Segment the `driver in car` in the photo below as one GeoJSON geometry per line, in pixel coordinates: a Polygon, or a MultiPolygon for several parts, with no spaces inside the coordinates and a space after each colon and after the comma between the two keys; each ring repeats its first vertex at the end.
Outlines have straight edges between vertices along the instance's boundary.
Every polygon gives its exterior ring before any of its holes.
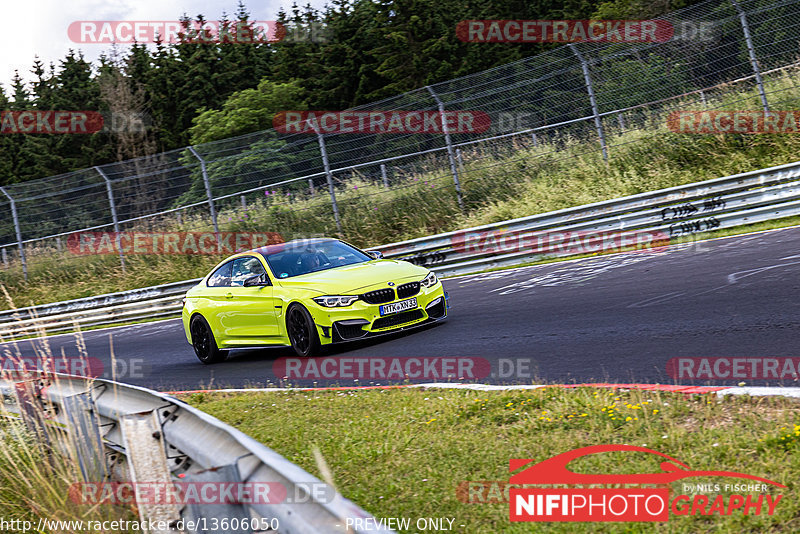
{"type": "Polygon", "coordinates": [[[320,268],[323,264],[321,254],[313,252],[307,252],[301,256],[301,264],[304,273],[314,272],[320,268]]]}

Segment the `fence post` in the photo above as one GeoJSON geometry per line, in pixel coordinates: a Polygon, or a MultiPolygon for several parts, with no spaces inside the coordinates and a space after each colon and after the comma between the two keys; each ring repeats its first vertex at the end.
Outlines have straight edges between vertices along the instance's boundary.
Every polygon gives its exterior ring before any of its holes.
{"type": "Polygon", "coordinates": [[[604,131],[597,104],[592,82],[590,73],[588,68],[588,64],[583,56],[573,43],[567,44],[580,61],[586,86],[590,99],[596,129],[600,140],[601,148],[604,160],[608,160],[608,155],[604,131]]]}
{"type": "Polygon", "coordinates": [[[110,207],[114,229],[116,236],[116,244],[118,251],[122,272],[125,273],[126,264],[125,264],[124,253],[121,246],[121,238],[119,225],[111,181],[98,165],[93,168],[101,175],[104,180],[106,185],[108,199],[110,207]]]}
{"type": "Polygon", "coordinates": [[[453,177],[456,193],[459,206],[462,211],[465,209],[463,201],[460,182],[453,148],[449,132],[445,115],[445,111],[443,103],[431,86],[425,86],[436,102],[438,107],[442,128],[445,138],[450,166],[453,177]]]}
{"type": "Polygon", "coordinates": [[[538,146],[538,139],[536,133],[534,132],[535,133],[531,133],[531,137],[533,144],[534,148],[536,146],[538,146]]]}
{"type": "Polygon", "coordinates": [[[240,199],[242,208],[245,210],[247,209],[246,199],[245,195],[240,195],[240,199]]]}
{"type": "Polygon", "coordinates": [[[461,149],[456,149],[456,157],[459,169],[462,174],[464,173],[464,165],[463,160],[462,153],[461,149]]]}
{"type": "Polygon", "coordinates": [[[9,199],[11,208],[13,221],[15,228],[16,235],[23,271],[24,279],[28,281],[28,274],[26,258],[22,238],[21,229],[19,223],[15,200],[9,195],[5,188],[0,187],[0,191],[9,199]]]}
{"type": "Polygon", "coordinates": [[[4,266],[4,268],[8,269],[8,259],[6,249],[4,246],[1,250],[2,259],[4,266]]]}
{"type": "Polygon", "coordinates": [[[389,188],[388,177],[386,167],[384,163],[380,165],[382,181],[385,188],[389,188]]]}
{"type": "Polygon", "coordinates": [[[317,128],[317,136],[326,176],[331,200],[334,217],[336,224],[338,233],[342,235],[342,230],[338,206],[335,194],[335,189],[333,181],[333,176],[331,172],[326,148],[322,133],[317,128]]]}
{"type": "Polygon", "coordinates": [[[206,166],[206,162],[192,146],[187,147],[200,162],[202,175],[207,196],[213,226],[215,234],[217,234],[218,242],[219,247],[219,231],[215,206],[213,201],[213,197],[206,166]]]}
{"type": "Polygon", "coordinates": [[[764,112],[768,114],[769,110],[768,103],[759,66],[754,47],[746,15],[744,10],[740,6],[736,0],[730,0],[733,5],[738,12],[744,35],[751,65],[754,72],[764,112]]]}
{"type": "Polygon", "coordinates": [[[617,115],[619,125],[621,132],[624,132],[625,130],[625,122],[623,117],[621,113],[617,115]]]}

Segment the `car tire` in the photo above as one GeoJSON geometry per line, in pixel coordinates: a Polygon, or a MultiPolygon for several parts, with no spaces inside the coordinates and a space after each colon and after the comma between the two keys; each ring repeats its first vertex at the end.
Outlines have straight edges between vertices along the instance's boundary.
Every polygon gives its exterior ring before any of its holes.
{"type": "Polygon", "coordinates": [[[219,349],[210,326],[203,316],[199,315],[195,315],[190,322],[190,331],[192,339],[192,345],[199,360],[204,364],[211,364],[223,361],[227,355],[227,351],[219,349]]]}
{"type": "Polygon", "coordinates": [[[286,320],[287,334],[291,342],[291,346],[297,355],[304,358],[314,356],[319,353],[320,346],[320,341],[316,326],[310,314],[305,307],[299,304],[292,304],[287,311],[286,320]]]}

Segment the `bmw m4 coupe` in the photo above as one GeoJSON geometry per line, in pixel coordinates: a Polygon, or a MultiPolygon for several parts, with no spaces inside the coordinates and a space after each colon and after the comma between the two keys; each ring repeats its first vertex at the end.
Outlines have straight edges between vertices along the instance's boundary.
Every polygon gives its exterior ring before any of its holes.
{"type": "Polygon", "coordinates": [[[231,256],[218,265],[197,285],[187,292],[182,313],[185,334],[200,361],[206,364],[223,361],[229,349],[271,346],[291,346],[299,357],[317,355],[321,346],[404,330],[447,318],[447,293],[435,274],[427,269],[404,261],[384,259],[379,252],[364,252],[340,240],[321,238],[267,246],[231,256]]]}

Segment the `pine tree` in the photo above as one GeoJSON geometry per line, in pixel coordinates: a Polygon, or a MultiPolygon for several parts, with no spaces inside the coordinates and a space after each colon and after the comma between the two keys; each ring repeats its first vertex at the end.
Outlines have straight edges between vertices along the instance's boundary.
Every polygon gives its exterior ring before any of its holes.
{"type": "MultiPolygon", "coordinates": [[[[14,156],[16,148],[12,137],[8,134],[0,134],[0,186],[14,182],[14,156]]],[[[0,113],[5,113],[9,111],[10,103],[2,86],[0,84],[0,113]]]]}

